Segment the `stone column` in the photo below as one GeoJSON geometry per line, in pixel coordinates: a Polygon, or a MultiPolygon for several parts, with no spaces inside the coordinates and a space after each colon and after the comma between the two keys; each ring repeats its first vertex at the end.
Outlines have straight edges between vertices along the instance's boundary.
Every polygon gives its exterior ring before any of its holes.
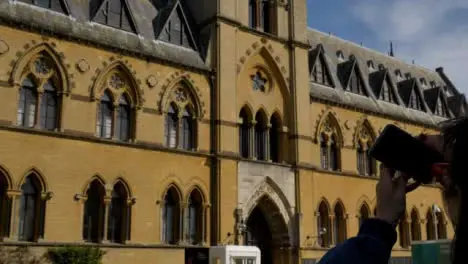
{"type": "Polygon", "coordinates": [[[18,241],[19,237],[19,201],[21,194],[21,192],[16,190],[9,190],[7,191],[7,195],[11,200],[11,206],[10,211],[11,209],[10,226],[10,232],[9,237],[4,239],[6,241],[18,241]]]}
{"type": "Polygon", "coordinates": [[[209,204],[203,204],[202,208],[201,227],[201,245],[206,246],[207,246],[207,236],[206,231],[210,229],[208,227],[209,217],[207,217],[207,215],[209,212],[209,204]]]}
{"type": "Polygon", "coordinates": [[[336,231],[334,227],[335,227],[335,215],[331,214],[329,216],[330,225],[329,226],[330,231],[329,229],[330,236],[329,234],[330,242],[330,246],[332,246],[336,245],[335,232],[336,231]]]}
{"type": "Polygon", "coordinates": [[[179,237],[178,241],[179,241],[178,245],[184,245],[188,244],[188,239],[187,239],[189,234],[188,229],[188,203],[180,203],[180,215],[179,220],[180,218],[179,225],[179,237]]]}
{"type": "Polygon", "coordinates": [[[103,233],[103,237],[102,239],[103,243],[109,243],[108,236],[108,221],[110,212],[110,204],[112,200],[112,197],[110,196],[105,196],[104,199],[104,207],[105,205],[104,214],[104,224],[103,229],[104,227],[103,233]]]}
{"type": "Polygon", "coordinates": [[[118,129],[116,125],[117,125],[118,113],[119,104],[118,102],[114,102],[113,106],[113,110],[112,114],[113,114],[112,120],[111,135],[112,140],[118,140],[117,136],[116,138],[116,133],[115,133],[117,130],[118,129]]]}
{"type": "Polygon", "coordinates": [[[286,161],[286,157],[288,157],[288,152],[289,154],[290,150],[288,142],[288,127],[284,126],[283,126],[281,131],[280,132],[280,143],[279,141],[280,146],[278,155],[280,164],[281,163],[285,163],[286,161]]]}
{"type": "Polygon", "coordinates": [[[78,202],[80,212],[79,215],[80,215],[80,219],[79,220],[81,229],[76,230],[80,233],[77,234],[77,237],[81,237],[81,241],[84,242],[86,242],[83,236],[84,223],[85,209],[85,205],[88,197],[84,195],[80,194],[76,194],[74,198],[76,202],[77,200],[78,202]]]}

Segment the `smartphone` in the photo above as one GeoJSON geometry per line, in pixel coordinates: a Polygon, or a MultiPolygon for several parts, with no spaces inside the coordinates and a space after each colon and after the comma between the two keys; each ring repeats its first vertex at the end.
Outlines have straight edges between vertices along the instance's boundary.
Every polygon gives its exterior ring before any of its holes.
{"type": "Polygon", "coordinates": [[[386,126],[369,151],[369,154],[375,159],[381,162],[387,166],[410,175],[415,181],[425,184],[431,183],[432,179],[431,168],[433,164],[444,162],[444,158],[443,154],[401,129],[394,125],[391,124],[386,126]]]}

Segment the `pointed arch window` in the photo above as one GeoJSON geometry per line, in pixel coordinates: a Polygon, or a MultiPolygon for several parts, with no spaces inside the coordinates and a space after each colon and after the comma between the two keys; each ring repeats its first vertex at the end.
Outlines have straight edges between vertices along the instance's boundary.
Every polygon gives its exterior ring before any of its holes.
{"type": "Polygon", "coordinates": [[[346,226],[346,218],[344,209],[340,202],[335,205],[334,212],[335,217],[333,225],[334,243],[337,245],[343,243],[346,239],[347,235],[346,226]]]}
{"type": "Polygon", "coordinates": [[[404,216],[402,216],[399,222],[399,240],[401,248],[409,248],[410,244],[410,240],[409,227],[407,219],[407,215],[405,212],[404,216]]]}
{"type": "Polygon", "coordinates": [[[361,226],[364,221],[365,220],[369,218],[370,218],[370,211],[368,206],[366,205],[368,204],[363,204],[360,209],[359,222],[359,227],[361,226]]]}
{"type": "Polygon", "coordinates": [[[413,209],[411,213],[411,240],[414,241],[420,241],[421,239],[421,234],[420,221],[418,213],[416,210],[417,209],[413,209]]]}
{"type": "Polygon", "coordinates": [[[112,97],[109,91],[105,91],[103,95],[101,96],[100,101],[98,105],[97,124],[97,135],[102,138],[108,139],[112,139],[114,120],[114,110],[112,97]]]}
{"type": "Polygon", "coordinates": [[[97,180],[95,180],[90,183],[86,194],[87,198],[84,205],[84,214],[82,235],[84,240],[88,242],[99,243],[103,240],[104,236],[105,210],[105,206],[104,202],[105,192],[104,186],[97,180]]]}
{"type": "Polygon", "coordinates": [[[390,83],[387,76],[386,78],[385,76],[385,80],[383,84],[382,89],[379,96],[379,99],[387,102],[394,103],[396,102],[392,88],[390,83]]]}
{"type": "Polygon", "coordinates": [[[191,192],[188,203],[188,227],[187,240],[190,244],[195,245],[203,243],[203,234],[204,230],[203,225],[204,225],[203,220],[204,222],[203,215],[203,200],[201,194],[197,189],[191,192]]]}
{"type": "Polygon", "coordinates": [[[360,142],[359,142],[357,150],[357,159],[358,173],[361,175],[370,176],[375,175],[376,168],[376,164],[375,160],[370,154],[370,150],[372,145],[371,142],[364,143],[360,142]]]}
{"type": "Polygon", "coordinates": [[[120,98],[119,103],[117,110],[116,127],[116,138],[122,141],[127,141],[130,139],[131,123],[131,109],[130,104],[126,95],[122,95],[120,98]]]}
{"type": "Polygon", "coordinates": [[[331,124],[331,120],[327,119],[323,126],[323,131],[320,136],[321,161],[322,168],[327,170],[338,171],[340,170],[340,146],[338,142],[337,129],[331,124]]]}
{"type": "Polygon", "coordinates": [[[426,215],[426,230],[427,240],[435,240],[436,238],[436,233],[435,220],[433,216],[432,210],[429,210],[426,215]]]}
{"type": "Polygon", "coordinates": [[[36,175],[32,174],[27,177],[21,187],[21,193],[19,209],[19,226],[18,237],[20,241],[26,241],[33,242],[43,237],[44,233],[45,202],[42,198],[42,190],[40,182],[36,175]]]}
{"type": "Polygon", "coordinates": [[[164,197],[163,216],[162,223],[163,231],[162,229],[163,238],[162,240],[167,244],[176,244],[180,239],[179,235],[180,233],[180,199],[177,191],[172,187],[167,191],[164,197]]]}
{"type": "Polygon", "coordinates": [[[267,158],[267,144],[268,146],[267,137],[267,128],[266,119],[263,113],[259,111],[256,115],[255,120],[256,122],[254,130],[255,130],[255,156],[257,160],[266,160],[267,158]]]}
{"type": "Polygon", "coordinates": [[[7,178],[6,179],[7,176],[0,171],[0,237],[8,237],[10,233],[11,209],[12,211],[11,204],[11,199],[8,195],[7,193],[9,186],[7,178]]]}
{"type": "Polygon", "coordinates": [[[166,115],[165,127],[166,135],[166,145],[171,148],[175,148],[177,145],[177,141],[178,121],[178,112],[177,107],[173,104],[171,104],[166,115]]]}
{"type": "Polygon", "coordinates": [[[107,221],[107,240],[111,242],[118,243],[125,243],[125,241],[129,240],[130,222],[130,217],[131,217],[128,204],[129,196],[127,191],[125,187],[121,182],[117,182],[114,186],[111,196],[111,201],[109,205],[109,213],[107,221]]]}
{"type": "Polygon", "coordinates": [[[276,5],[272,1],[266,0],[249,0],[249,27],[256,29],[261,30],[267,33],[274,33],[274,23],[276,23],[276,14],[275,9],[276,5]]]}
{"type": "Polygon", "coordinates": [[[436,223],[437,229],[437,239],[447,239],[447,235],[446,224],[444,216],[442,212],[437,212],[435,213],[437,224],[436,223]]]}
{"type": "Polygon", "coordinates": [[[357,150],[357,161],[358,171],[360,175],[365,175],[366,173],[366,152],[364,149],[364,148],[360,142],[359,142],[357,150]]]}
{"type": "Polygon", "coordinates": [[[270,144],[269,149],[270,153],[269,155],[270,159],[274,162],[279,162],[280,160],[280,154],[281,138],[280,140],[281,123],[277,115],[272,115],[271,120],[270,118],[269,138],[270,144]]]}
{"type": "Polygon", "coordinates": [[[22,81],[18,97],[17,120],[17,124],[22,127],[31,128],[35,127],[50,131],[56,131],[59,126],[59,110],[62,96],[61,87],[56,86],[60,81],[60,77],[56,68],[50,57],[46,53],[42,52],[33,58],[26,67],[28,70],[26,76],[22,81]]]}
{"type": "Polygon", "coordinates": [[[250,130],[251,132],[251,121],[248,112],[245,108],[242,108],[239,115],[241,122],[239,125],[239,149],[240,155],[244,158],[248,158],[250,157],[251,135],[250,130]]]}
{"type": "Polygon", "coordinates": [[[317,222],[319,241],[321,247],[330,247],[332,239],[330,229],[331,223],[329,207],[327,205],[323,200],[319,205],[319,209],[317,217],[317,222]]]}

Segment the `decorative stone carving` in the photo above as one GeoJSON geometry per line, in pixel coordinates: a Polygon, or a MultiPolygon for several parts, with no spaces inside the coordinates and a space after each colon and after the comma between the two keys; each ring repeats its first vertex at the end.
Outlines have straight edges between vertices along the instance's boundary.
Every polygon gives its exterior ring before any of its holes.
{"type": "Polygon", "coordinates": [[[187,100],[187,95],[184,89],[183,88],[179,88],[174,91],[174,97],[177,102],[182,103],[186,102],[187,100]]]}
{"type": "Polygon", "coordinates": [[[124,82],[119,74],[115,73],[114,74],[113,73],[109,79],[109,84],[112,88],[116,89],[120,89],[124,87],[125,82],[124,82]]]}
{"type": "Polygon", "coordinates": [[[156,86],[158,82],[157,78],[153,75],[149,75],[151,76],[148,76],[147,81],[148,86],[151,88],[155,87],[156,86]]]}
{"type": "Polygon", "coordinates": [[[323,127],[323,132],[330,133],[334,132],[333,131],[333,128],[331,124],[329,119],[328,119],[324,122],[323,127]]]}
{"type": "Polygon", "coordinates": [[[52,69],[50,65],[50,64],[45,57],[41,56],[34,61],[34,70],[36,74],[44,76],[44,75],[48,75],[51,71],[52,69]]]}
{"type": "Polygon", "coordinates": [[[1,40],[0,41],[0,55],[7,53],[9,51],[9,47],[5,41],[1,40]]]}
{"type": "Polygon", "coordinates": [[[84,59],[79,60],[76,64],[76,68],[82,73],[83,73],[87,72],[90,68],[90,67],[86,60],[84,59]]]}
{"type": "Polygon", "coordinates": [[[345,121],[344,125],[347,130],[350,130],[352,126],[352,121],[348,120],[346,121],[345,121]]]}

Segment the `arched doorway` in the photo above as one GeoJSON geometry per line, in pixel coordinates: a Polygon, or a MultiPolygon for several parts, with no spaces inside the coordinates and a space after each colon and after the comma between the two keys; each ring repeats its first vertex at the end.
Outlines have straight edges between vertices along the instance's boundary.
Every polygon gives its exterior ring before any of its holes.
{"type": "Polygon", "coordinates": [[[289,238],[287,226],[277,206],[268,196],[263,196],[258,202],[250,214],[246,221],[246,232],[244,236],[244,243],[247,245],[257,246],[261,251],[261,264],[270,264],[283,263],[285,258],[284,254],[289,254],[283,249],[289,247],[289,238]]]}

